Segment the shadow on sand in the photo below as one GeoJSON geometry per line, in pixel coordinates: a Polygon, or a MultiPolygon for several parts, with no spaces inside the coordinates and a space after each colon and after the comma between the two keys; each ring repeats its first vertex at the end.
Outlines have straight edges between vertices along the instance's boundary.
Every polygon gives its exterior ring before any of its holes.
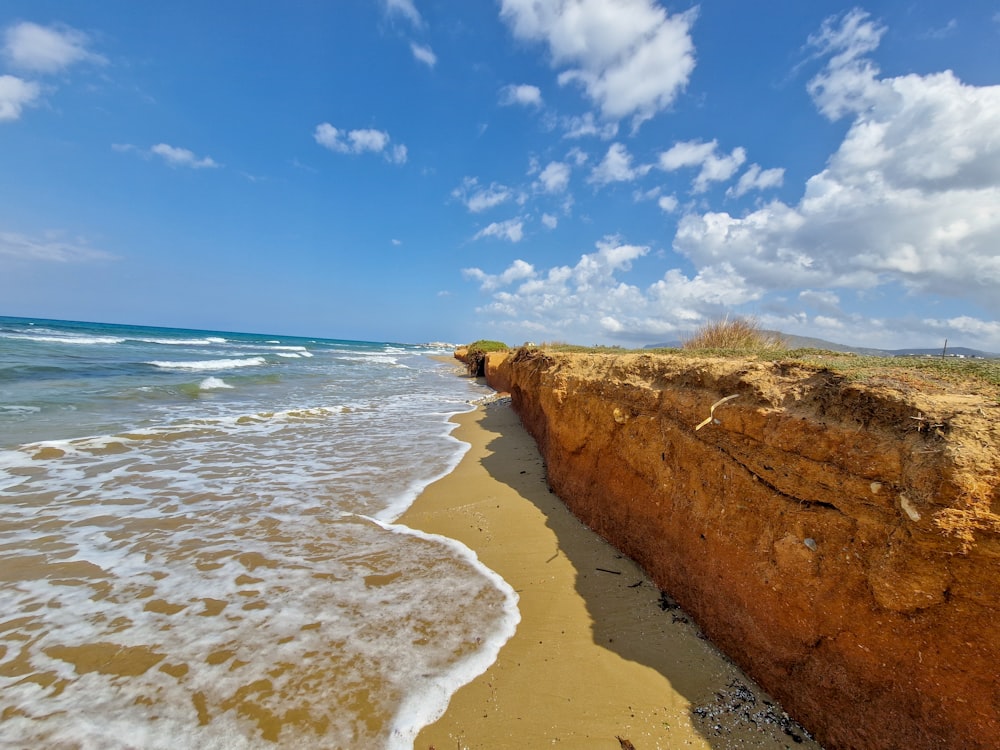
{"type": "MultiPolygon", "coordinates": [[[[494,479],[510,487],[538,508],[558,542],[554,555],[564,555],[576,571],[576,590],[585,602],[592,624],[593,642],[627,660],[655,669],[688,701],[690,724],[712,748],[819,748],[804,729],[784,714],[781,707],[705,638],[695,623],[668,595],[660,591],[634,562],[627,558],[582,524],[547,486],[543,461],[537,452],[514,464],[498,457],[526,449],[520,438],[514,439],[513,430],[525,430],[509,406],[499,403],[487,406],[480,425],[493,436],[482,464],[494,479]]],[[[670,743],[666,733],[662,742],[670,743]]]]}

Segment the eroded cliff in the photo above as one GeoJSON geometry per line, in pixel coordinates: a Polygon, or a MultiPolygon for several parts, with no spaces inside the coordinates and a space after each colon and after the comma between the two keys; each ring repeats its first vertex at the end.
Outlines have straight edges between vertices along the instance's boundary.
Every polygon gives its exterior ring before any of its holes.
{"type": "Polygon", "coordinates": [[[695,617],[708,636],[830,748],[997,748],[1000,724],[1000,400],[990,386],[959,389],[905,371],[882,373],[858,383],[816,365],[634,354],[562,354],[523,349],[507,355],[489,354],[485,375],[495,389],[511,392],[513,406],[545,457],[551,488],[582,520],[632,558],[695,617]]]}

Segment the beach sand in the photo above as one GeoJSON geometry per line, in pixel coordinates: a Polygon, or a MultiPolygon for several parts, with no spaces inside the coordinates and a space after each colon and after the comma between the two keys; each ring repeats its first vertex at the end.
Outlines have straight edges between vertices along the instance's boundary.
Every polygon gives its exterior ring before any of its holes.
{"type": "Polygon", "coordinates": [[[630,561],[579,522],[546,486],[543,462],[534,443],[505,399],[456,417],[455,437],[472,445],[455,471],[427,488],[399,522],[462,541],[518,592],[521,621],[515,634],[502,649],[495,664],[454,695],[444,716],[421,732],[414,746],[418,750],[533,748],[560,746],[568,748],[817,748],[802,728],[784,716],[780,707],[702,637],[696,625],[630,561]]]}

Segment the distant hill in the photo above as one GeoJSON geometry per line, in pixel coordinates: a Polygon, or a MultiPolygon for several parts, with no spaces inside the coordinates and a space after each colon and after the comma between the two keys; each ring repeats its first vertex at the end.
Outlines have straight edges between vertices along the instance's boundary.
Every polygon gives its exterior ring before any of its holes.
{"type": "MultiPolygon", "coordinates": [[[[870,356],[941,356],[942,348],[911,348],[888,350],[849,346],[817,338],[793,335],[771,330],[765,330],[761,333],[774,335],[785,340],[790,349],[807,348],[823,349],[831,351],[851,353],[870,356]]],[[[945,353],[949,356],[961,357],[1000,358],[1000,354],[973,349],[966,347],[949,347],[945,353]]],[[[671,342],[648,345],[644,348],[679,348],[683,345],[679,339],[671,342]]]]}

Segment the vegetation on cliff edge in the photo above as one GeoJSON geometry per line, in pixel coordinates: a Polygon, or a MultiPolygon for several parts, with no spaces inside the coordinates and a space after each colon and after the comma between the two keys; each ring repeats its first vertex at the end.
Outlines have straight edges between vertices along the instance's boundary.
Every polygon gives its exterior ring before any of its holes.
{"type": "Polygon", "coordinates": [[[506,351],[510,348],[505,343],[497,341],[481,339],[474,342],[468,345],[465,357],[469,375],[475,377],[484,375],[486,355],[491,352],[506,351]]]}

